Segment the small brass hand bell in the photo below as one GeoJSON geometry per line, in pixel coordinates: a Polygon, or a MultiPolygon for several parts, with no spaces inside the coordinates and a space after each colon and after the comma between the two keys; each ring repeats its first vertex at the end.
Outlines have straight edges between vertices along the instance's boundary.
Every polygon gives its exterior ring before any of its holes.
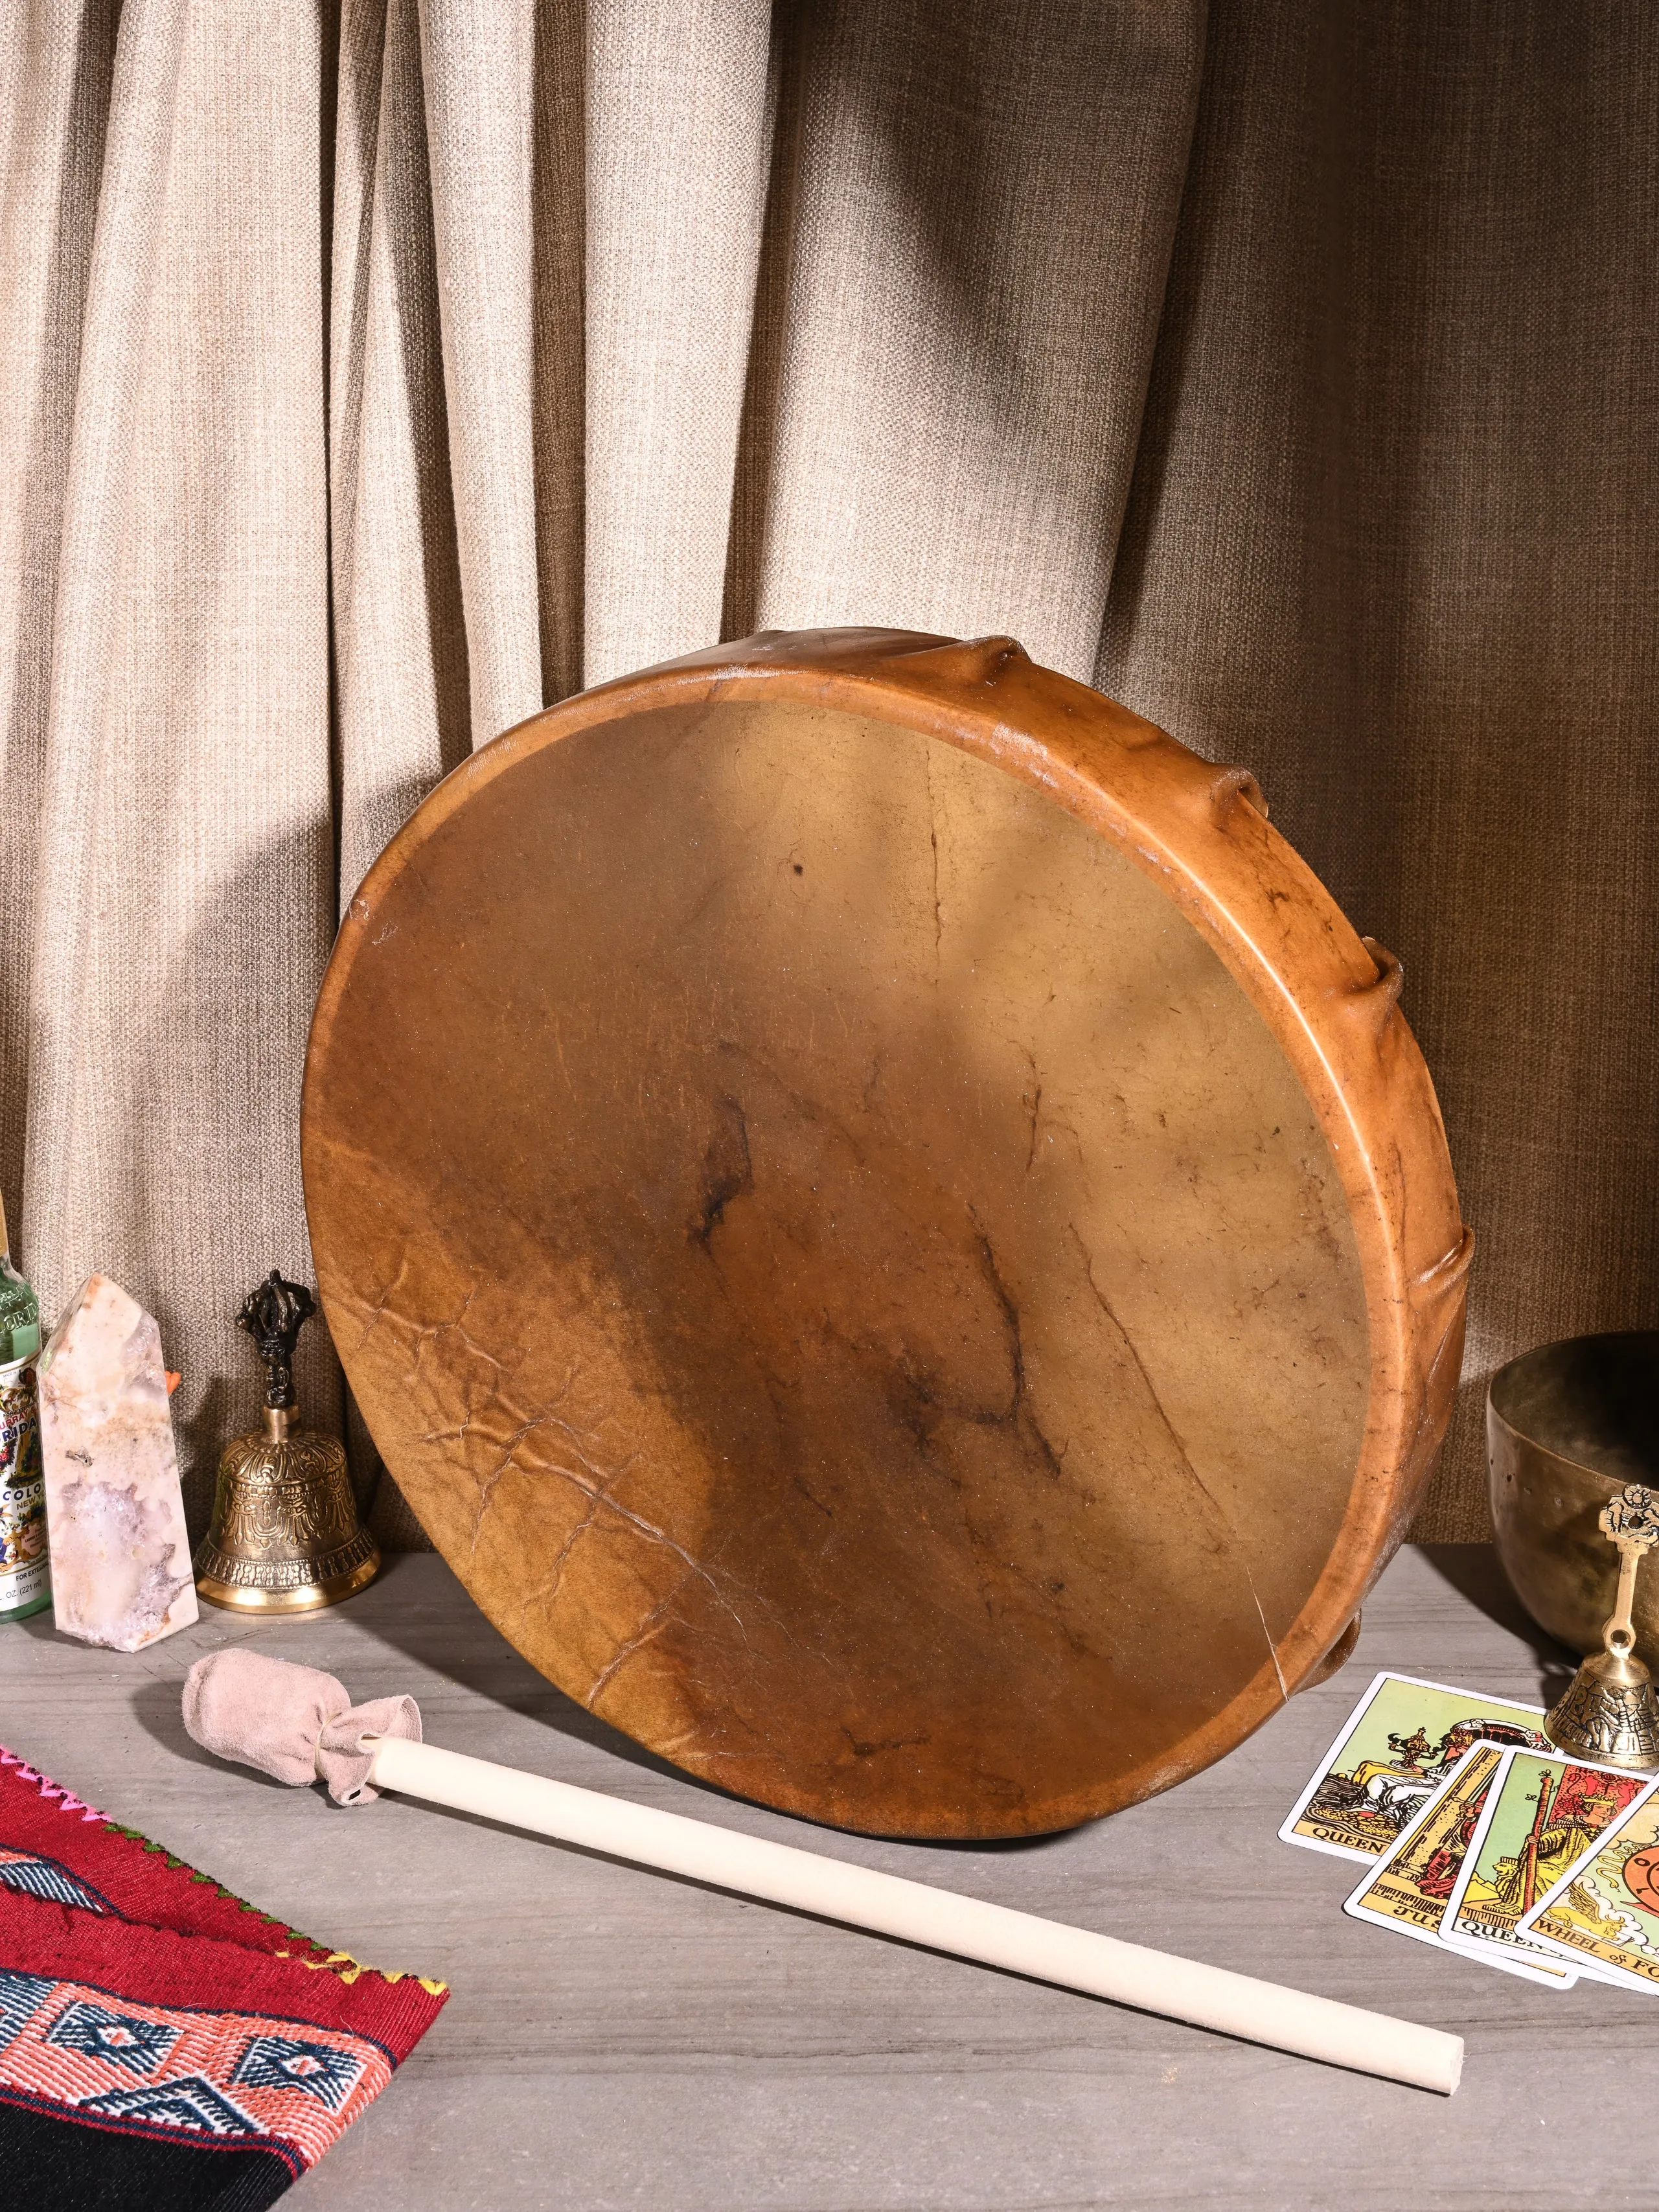
{"type": "Polygon", "coordinates": [[[1659,1491],[1630,1484],[1607,1504],[1598,1518],[1601,1531],[1620,1553],[1620,1571],[1613,1613],[1603,1628],[1603,1650],[1585,1659],[1565,1696],[1545,1718],[1545,1733],[1559,1750],[1623,1769],[1647,1770],[1659,1767],[1659,1709],[1648,1667],[1634,1655],[1635,1633],[1632,1617],[1636,1577],[1642,1559],[1659,1540],[1659,1491]]]}
{"type": "Polygon", "coordinates": [[[232,1441],[221,1458],[211,1525],[193,1560],[198,1595],[216,1605],[257,1613],[293,1613],[330,1606],[367,1585],[380,1569],[379,1548],[359,1522],[343,1447],[337,1439],[298,1425],[292,1364],[300,1328],[316,1310],[312,1292],[272,1272],[240,1308],[237,1322],[253,1337],[267,1372],[264,1427],[232,1441]]]}

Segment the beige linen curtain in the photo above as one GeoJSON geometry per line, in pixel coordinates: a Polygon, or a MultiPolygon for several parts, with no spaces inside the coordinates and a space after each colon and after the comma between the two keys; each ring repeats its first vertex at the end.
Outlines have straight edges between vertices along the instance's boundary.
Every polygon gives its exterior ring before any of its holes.
{"type": "MultiPolygon", "coordinates": [[[[339,908],[386,837],[467,750],[572,688],[757,627],[857,623],[1018,635],[1035,656],[1116,695],[1205,753],[1254,767],[1283,826],[1358,922],[1400,953],[1480,1250],[1461,1413],[1419,1534],[1484,1534],[1483,1378],[1516,1348],[1562,1333],[1659,1321],[1654,551],[1659,16],[1633,4],[1197,0],[0,0],[0,1171],[23,1261],[52,1307],[96,1264],[158,1313],[179,1390],[191,1522],[202,1524],[220,1443],[253,1417],[257,1378],[229,1316],[264,1269],[309,1272],[297,1166],[298,1086],[308,1015],[339,908]]],[[[337,1370],[318,1342],[301,1376],[316,1415],[343,1419],[337,1370]]],[[[384,1480],[372,1512],[389,1540],[420,1539],[384,1480]]]]}

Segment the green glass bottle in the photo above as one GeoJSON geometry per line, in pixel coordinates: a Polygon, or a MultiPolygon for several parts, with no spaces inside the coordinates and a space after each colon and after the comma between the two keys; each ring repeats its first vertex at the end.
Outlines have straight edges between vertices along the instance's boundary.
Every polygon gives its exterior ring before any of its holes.
{"type": "Polygon", "coordinates": [[[0,1200],[0,1623],[28,1618],[51,1603],[50,1570],[33,1359],[40,1349],[40,1309],[34,1291],[10,1262],[3,1206],[0,1200]]]}

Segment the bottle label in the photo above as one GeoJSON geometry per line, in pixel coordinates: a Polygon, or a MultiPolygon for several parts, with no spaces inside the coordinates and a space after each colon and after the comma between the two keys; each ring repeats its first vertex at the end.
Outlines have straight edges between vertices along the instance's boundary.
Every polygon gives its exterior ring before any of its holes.
{"type": "Polygon", "coordinates": [[[0,1387],[0,1614],[14,1612],[39,1600],[49,1589],[47,1530],[34,1374],[26,1369],[0,1387]]]}

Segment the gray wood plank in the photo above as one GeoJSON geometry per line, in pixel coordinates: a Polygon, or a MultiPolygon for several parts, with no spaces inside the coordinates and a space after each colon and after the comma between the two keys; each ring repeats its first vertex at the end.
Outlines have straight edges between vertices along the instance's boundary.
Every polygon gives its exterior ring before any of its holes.
{"type": "Polygon", "coordinates": [[[1659,2002],[1589,1984],[1557,1994],[1346,1919],[1349,1864],[1279,1843],[1276,1826],[1374,1670],[1382,1667],[1536,1701],[1559,1656],[1527,1626],[1482,1547],[1403,1552],[1368,1605],[1358,1654],[1336,1680],[1297,1698],[1230,1758],[1170,1794],[1074,1834],[1021,1847],[929,1848],[848,1838],[720,1798],[624,1742],[538,1678],[488,1626],[435,1558],[400,1556],[362,1598],[313,1620],[256,1631],[217,1613],[166,1644],[131,1657],[75,1646],[40,1620],[0,1632],[0,1738],[62,1782],[274,1912],[365,1960],[443,1977],[454,1994],[425,2045],[292,2201],[315,2212],[415,2208],[657,2208],[667,2212],[1062,2212],[1102,2206],[1521,2212],[1576,2206],[1659,2208],[1659,2112],[1642,2087],[1659,2046],[1659,2002]],[[1447,2102],[726,1896],[408,1802],[348,1811],[207,1759],[182,1735],[178,1687],[196,1654],[233,1639],[330,1668],[359,1697],[413,1690],[432,1741],[1449,2028],[1469,2039],[1463,2088],[1447,2102]]]}

